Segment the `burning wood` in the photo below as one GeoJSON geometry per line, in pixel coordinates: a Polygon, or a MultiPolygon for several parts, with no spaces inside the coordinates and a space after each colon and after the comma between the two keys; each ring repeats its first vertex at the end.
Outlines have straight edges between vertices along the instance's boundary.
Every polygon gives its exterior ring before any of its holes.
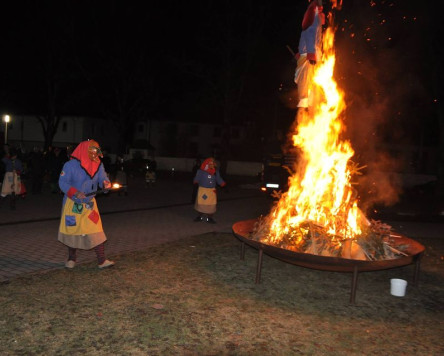
{"type": "Polygon", "coordinates": [[[372,220],[367,228],[359,235],[353,238],[345,238],[341,236],[329,234],[326,228],[312,221],[306,221],[297,225],[288,228],[285,234],[282,235],[280,239],[273,242],[270,238],[270,224],[269,217],[260,217],[254,225],[253,231],[247,236],[253,240],[266,243],[273,246],[297,252],[307,253],[315,255],[334,257],[339,257],[351,259],[376,261],[392,259],[409,255],[402,250],[408,249],[408,245],[399,245],[395,243],[396,235],[393,235],[391,226],[372,220]]]}

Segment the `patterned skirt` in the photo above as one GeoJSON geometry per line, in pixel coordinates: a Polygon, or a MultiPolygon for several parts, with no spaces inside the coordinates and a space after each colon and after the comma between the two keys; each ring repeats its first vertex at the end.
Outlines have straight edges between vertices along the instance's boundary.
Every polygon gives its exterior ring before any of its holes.
{"type": "Polygon", "coordinates": [[[62,214],[59,229],[58,240],[69,247],[83,249],[90,249],[106,241],[106,236],[103,231],[101,219],[95,199],[92,199],[90,203],[79,204],[68,198],[67,198],[62,210],[62,214]]]}

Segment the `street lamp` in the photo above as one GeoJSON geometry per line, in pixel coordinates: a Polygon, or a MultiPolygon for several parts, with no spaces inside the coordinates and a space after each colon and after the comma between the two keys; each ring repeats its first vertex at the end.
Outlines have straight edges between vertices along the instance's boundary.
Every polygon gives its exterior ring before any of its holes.
{"type": "Polygon", "coordinates": [[[8,115],[4,115],[5,129],[5,136],[4,143],[7,144],[7,134],[8,124],[10,121],[10,116],[8,115]]]}

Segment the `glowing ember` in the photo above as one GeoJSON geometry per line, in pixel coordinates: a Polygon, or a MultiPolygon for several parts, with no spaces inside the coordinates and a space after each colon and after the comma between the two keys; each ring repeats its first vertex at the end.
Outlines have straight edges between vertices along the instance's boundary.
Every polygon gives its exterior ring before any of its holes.
{"type": "Polygon", "coordinates": [[[378,259],[374,256],[375,244],[381,248],[379,255],[384,255],[384,250],[390,251],[389,245],[383,246],[390,240],[390,226],[372,226],[357,206],[357,194],[352,185],[352,175],[359,173],[359,169],[350,160],[354,153],[350,143],[340,138],[344,130],[343,120],[345,105],[343,92],[339,89],[333,77],[335,61],[334,44],[334,29],[330,26],[323,35],[323,59],[315,65],[314,79],[309,90],[312,94],[314,104],[307,109],[300,108],[297,117],[297,129],[293,136],[293,143],[299,153],[299,160],[289,181],[289,190],[282,194],[268,216],[259,220],[252,237],[265,243],[296,251],[302,251],[315,254],[360,259],[378,259]],[[364,244],[370,246],[371,253],[364,248],[364,244]]]}

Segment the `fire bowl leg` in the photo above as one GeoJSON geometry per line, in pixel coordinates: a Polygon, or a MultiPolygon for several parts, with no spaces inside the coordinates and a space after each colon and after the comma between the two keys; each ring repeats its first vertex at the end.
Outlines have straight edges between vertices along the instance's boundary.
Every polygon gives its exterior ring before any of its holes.
{"type": "Polygon", "coordinates": [[[246,246],[245,242],[241,242],[241,246],[240,259],[243,260],[244,260],[245,256],[245,244],[246,246]]]}
{"type": "Polygon", "coordinates": [[[415,257],[415,268],[413,281],[413,285],[418,288],[419,280],[420,266],[421,260],[423,253],[421,253],[416,256],[415,257]]]}
{"type": "Polygon", "coordinates": [[[358,273],[358,268],[355,264],[353,271],[352,282],[351,290],[350,301],[351,304],[355,304],[355,300],[357,287],[358,273]]]}
{"type": "Polygon", "coordinates": [[[260,283],[261,275],[262,259],[263,255],[263,251],[264,250],[260,249],[258,251],[258,257],[256,273],[256,279],[255,283],[258,284],[260,283]]]}

